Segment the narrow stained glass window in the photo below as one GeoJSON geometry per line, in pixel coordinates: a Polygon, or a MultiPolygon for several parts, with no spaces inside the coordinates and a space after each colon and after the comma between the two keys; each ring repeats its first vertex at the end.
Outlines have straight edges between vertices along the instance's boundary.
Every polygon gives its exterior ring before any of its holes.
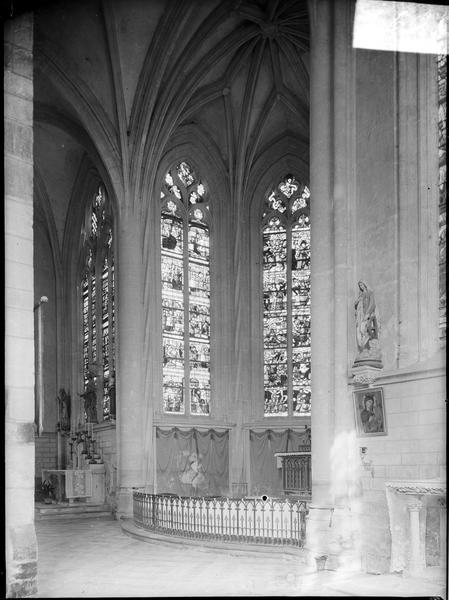
{"type": "Polygon", "coordinates": [[[166,174],[161,196],[161,267],[162,289],[163,409],[165,413],[209,415],[210,409],[210,273],[209,248],[208,204],[204,185],[199,180],[188,163],[184,161],[166,174]]]}
{"type": "Polygon", "coordinates": [[[291,175],[287,175],[268,196],[264,204],[262,235],[263,239],[263,328],[264,350],[264,416],[310,415],[311,398],[310,373],[310,191],[291,175]]]}
{"type": "Polygon", "coordinates": [[[90,375],[94,375],[97,395],[97,421],[115,419],[115,406],[111,408],[110,389],[113,384],[115,358],[114,346],[115,340],[114,274],[112,215],[104,187],[99,185],[87,210],[83,234],[84,267],[81,278],[82,332],[83,356],[83,380],[86,387],[90,375]]]}

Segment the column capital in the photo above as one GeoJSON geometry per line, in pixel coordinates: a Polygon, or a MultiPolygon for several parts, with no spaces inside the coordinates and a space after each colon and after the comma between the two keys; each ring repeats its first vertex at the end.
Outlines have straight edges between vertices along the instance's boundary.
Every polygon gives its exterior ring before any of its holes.
{"type": "Polygon", "coordinates": [[[423,507],[422,496],[418,495],[420,496],[411,496],[407,501],[407,508],[409,512],[418,511],[423,507]]]}

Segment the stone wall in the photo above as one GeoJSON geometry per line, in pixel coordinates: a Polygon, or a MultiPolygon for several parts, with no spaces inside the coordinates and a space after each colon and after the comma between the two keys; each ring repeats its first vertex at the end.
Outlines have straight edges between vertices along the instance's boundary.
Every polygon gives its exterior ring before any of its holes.
{"type": "MultiPolygon", "coordinates": [[[[358,438],[359,445],[366,448],[361,469],[361,474],[363,507],[360,517],[362,537],[362,561],[366,571],[377,573],[390,571],[391,536],[385,484],[389,481],[404,480],[426,480],[444,477],[446,457],[445,447],[446,413],[444,398],[444,379],[442,375],[434,372],[421,373],[422,379],[409,379],[388,384],[383,386],[386,409],[387,436],[367,437],[358,438]]],[[[428,538],[439,541],[428,548],[427,561],[429,566],[440,564],[438,552],[440,534],[438,518],[430,508],[428,538]]]]}
{"type": "Polygon", "coordinates": [[[36,499],[41,497],[40,491],[41,491],[40,487],[42,482],[42,469],[57,469],[57,433],[46,433],[41,436],[35,438],[35,481],[36,499]]]}

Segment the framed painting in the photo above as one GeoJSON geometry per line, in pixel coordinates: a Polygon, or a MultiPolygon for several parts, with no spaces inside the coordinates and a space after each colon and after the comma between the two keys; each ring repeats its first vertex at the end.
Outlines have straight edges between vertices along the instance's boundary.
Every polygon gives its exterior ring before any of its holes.
{"type": "Polygon", "coordinates": [[[368,436],[387,435],[385,408],[383,392],[383,388],[364,388],[353,392],[356,430],[358,436],[368,436]]]}

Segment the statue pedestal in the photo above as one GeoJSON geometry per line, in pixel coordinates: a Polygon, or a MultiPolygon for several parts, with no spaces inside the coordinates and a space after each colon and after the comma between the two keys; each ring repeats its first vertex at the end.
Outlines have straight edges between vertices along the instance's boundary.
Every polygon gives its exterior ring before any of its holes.
{"type": "Polygon", "coordinates": [[[347,572],[361,570],[361,559],[358,541],[360,536],[357,526],[357,517],[348,506],[320,505],[312,503],[308,505],[306,550],[308,550],[308,564],[311,569],[322,570],[324,564],[326,569],[347,572]]]}
{"type": "Polygon", "coordinates": [[[364,385],[372,385],[377,378],[379,378],[383,370],[382,365],[383,364],[379,362],[378,366],[374,366],[374,361],[369,361],[370,364],[364,364],[361,362],[355,362],[352,368],[352,372],[353,378],[355,384],[364,385]]]}

